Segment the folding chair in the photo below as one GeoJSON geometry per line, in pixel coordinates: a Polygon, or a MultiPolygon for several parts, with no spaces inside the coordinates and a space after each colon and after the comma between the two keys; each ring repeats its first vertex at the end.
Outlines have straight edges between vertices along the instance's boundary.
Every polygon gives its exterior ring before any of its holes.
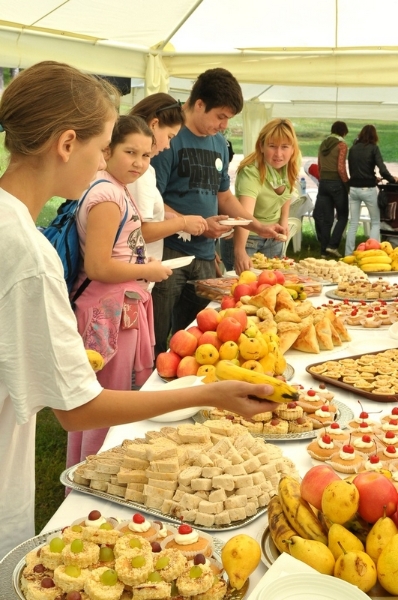
{"type": "Polygon", "coordinates": [[[284,242],[282,254],[284,257],[286,254],[287,248],[291,239],[292,239],[298,231],[301,231],[301,219],[294,217],[289,217],[288,219],[289,231],[287,240],[284,242]]]}

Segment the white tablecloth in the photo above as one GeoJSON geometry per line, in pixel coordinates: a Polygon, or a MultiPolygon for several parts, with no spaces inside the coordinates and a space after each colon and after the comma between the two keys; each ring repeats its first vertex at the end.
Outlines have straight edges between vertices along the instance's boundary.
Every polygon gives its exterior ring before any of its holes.
{"type": "MultiPolygon", "coordinates": [[[[397,340],[390,337],[387,329],[361,330],[350,329],[352,340],[331,351],[325,351],[318,355],[289,350],[285,355],[289,364],[293,366],[295,372],[292,382],[300,383],[306,387],[316,387],[317,383],[304,369],[310,364],[328,359],[337,359],[368,352],[380,351],[389,348],[395,348],[398,344],[397,340]]],[[[72,491],[47,524],[43,531],[50,531],[68,524],[78,516],[87,514],[94,509],[99,509],[104,515],[131,518],[132,510],[111,502],[75,491],[72,491]]],[[[125,439],[144,437],[145,432],[149,430],[158,430],[165,424],[148,420],[110,428],[102,449],[108,449],[118,445],[125,439]]],[[[378,403],[338,388],[331,388],[336,394],[335,399],[348,405],[356,415],[361,411],[358,400],[360,400],[365,410],[374,411],[383,409],[383,413],[388,413],[395,403],[378,403]]],[[[302,477],[312,465],[311,460],[306,451],[307,440],[300,441],[278,442],[284,453],[294,461],[302,477]]],[[[259,540],[265,527],[266,517],[261,517],[242,528],[223,532],[217,532],[215,536],[225,541],[234,535],[243,532],[259,540]]],[[[165,385],[155,371],[142,389],[149,390],[159,390],[165,385]]],[[[249,593],[253,590],[255,586],[266,571],[266,567],[261,563],[250,578],[249,593]]],[[[329,300],[323,295],[312,298],[314,305],[319,306],[329,300]]],[[[390,277],[391,282],[398,282],[398,277],[390,277]]],[[[330,289],[325,286],[324,291],[330,289]]]]}

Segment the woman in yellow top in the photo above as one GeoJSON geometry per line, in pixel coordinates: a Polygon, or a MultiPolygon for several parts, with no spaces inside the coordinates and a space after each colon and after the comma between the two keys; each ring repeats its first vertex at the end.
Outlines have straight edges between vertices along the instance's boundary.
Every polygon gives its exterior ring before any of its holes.
{"type": "MultiPolygon", "coordinates": [[[[284,229],[284,234],[288,236],[288,218],[291,198],[299,171],[300,153],[297,138],[292,124],[289,120],[276,118],[270,121],[261,130],[257,140],[254,151],[242,160],[238,168],[235,186],[235,194],[245,209],[261,222],[267,224],[279,223],[284,229]]],[[[222,259],[227,270],[235,269],[238,274],[251,266],[251,256],[258,251],[270,258],[277,256],[281,256],[283,243],[275,239],[266,239],[238,226],[235,230],[233,239],[221,239],[220,243],[222,259]]]]}

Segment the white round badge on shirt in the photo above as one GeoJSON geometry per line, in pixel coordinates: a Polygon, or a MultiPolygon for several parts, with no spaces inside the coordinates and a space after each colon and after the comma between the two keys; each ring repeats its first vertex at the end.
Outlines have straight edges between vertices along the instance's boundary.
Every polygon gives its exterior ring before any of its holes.
{"type": "Polygon", "coordinates": [[[219,158],[217,158],[215,162],[215,166],[217,170],[217,171],[221,172],[223,167],[223,164],[221,159],[219,158]]]}

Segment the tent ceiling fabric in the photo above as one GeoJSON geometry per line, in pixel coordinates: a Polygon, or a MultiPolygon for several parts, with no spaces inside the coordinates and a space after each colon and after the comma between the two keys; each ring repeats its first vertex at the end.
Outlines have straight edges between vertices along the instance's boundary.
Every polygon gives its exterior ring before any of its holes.
{"type": "MultiPolygon", "coordinates": [[[[39,61],[52,59],[67,62],[85,71],[110,75],[146,79],[146,92],[155,91],[176,78],[192,81],[205,69],[221,66],[229,69],[242,84],[259,84],[263,86],[280,86],[293,97],[295,86],[311,86],[314,100],[322,87],[334,89],[334,98],[326,99],[333,104],[342,100],[336,96],[336,87],[392,88],[398,85],[398,54],[395,0],[354,0],[243,0],[152,0],[16,0],[0,0],[0,65],[25,68],[39,61]]],[[[355,101],[365,100],[360,89],[355,101]]],[[[271,98],[261,98],[265,102],[276,100],[271,98]]]]}

